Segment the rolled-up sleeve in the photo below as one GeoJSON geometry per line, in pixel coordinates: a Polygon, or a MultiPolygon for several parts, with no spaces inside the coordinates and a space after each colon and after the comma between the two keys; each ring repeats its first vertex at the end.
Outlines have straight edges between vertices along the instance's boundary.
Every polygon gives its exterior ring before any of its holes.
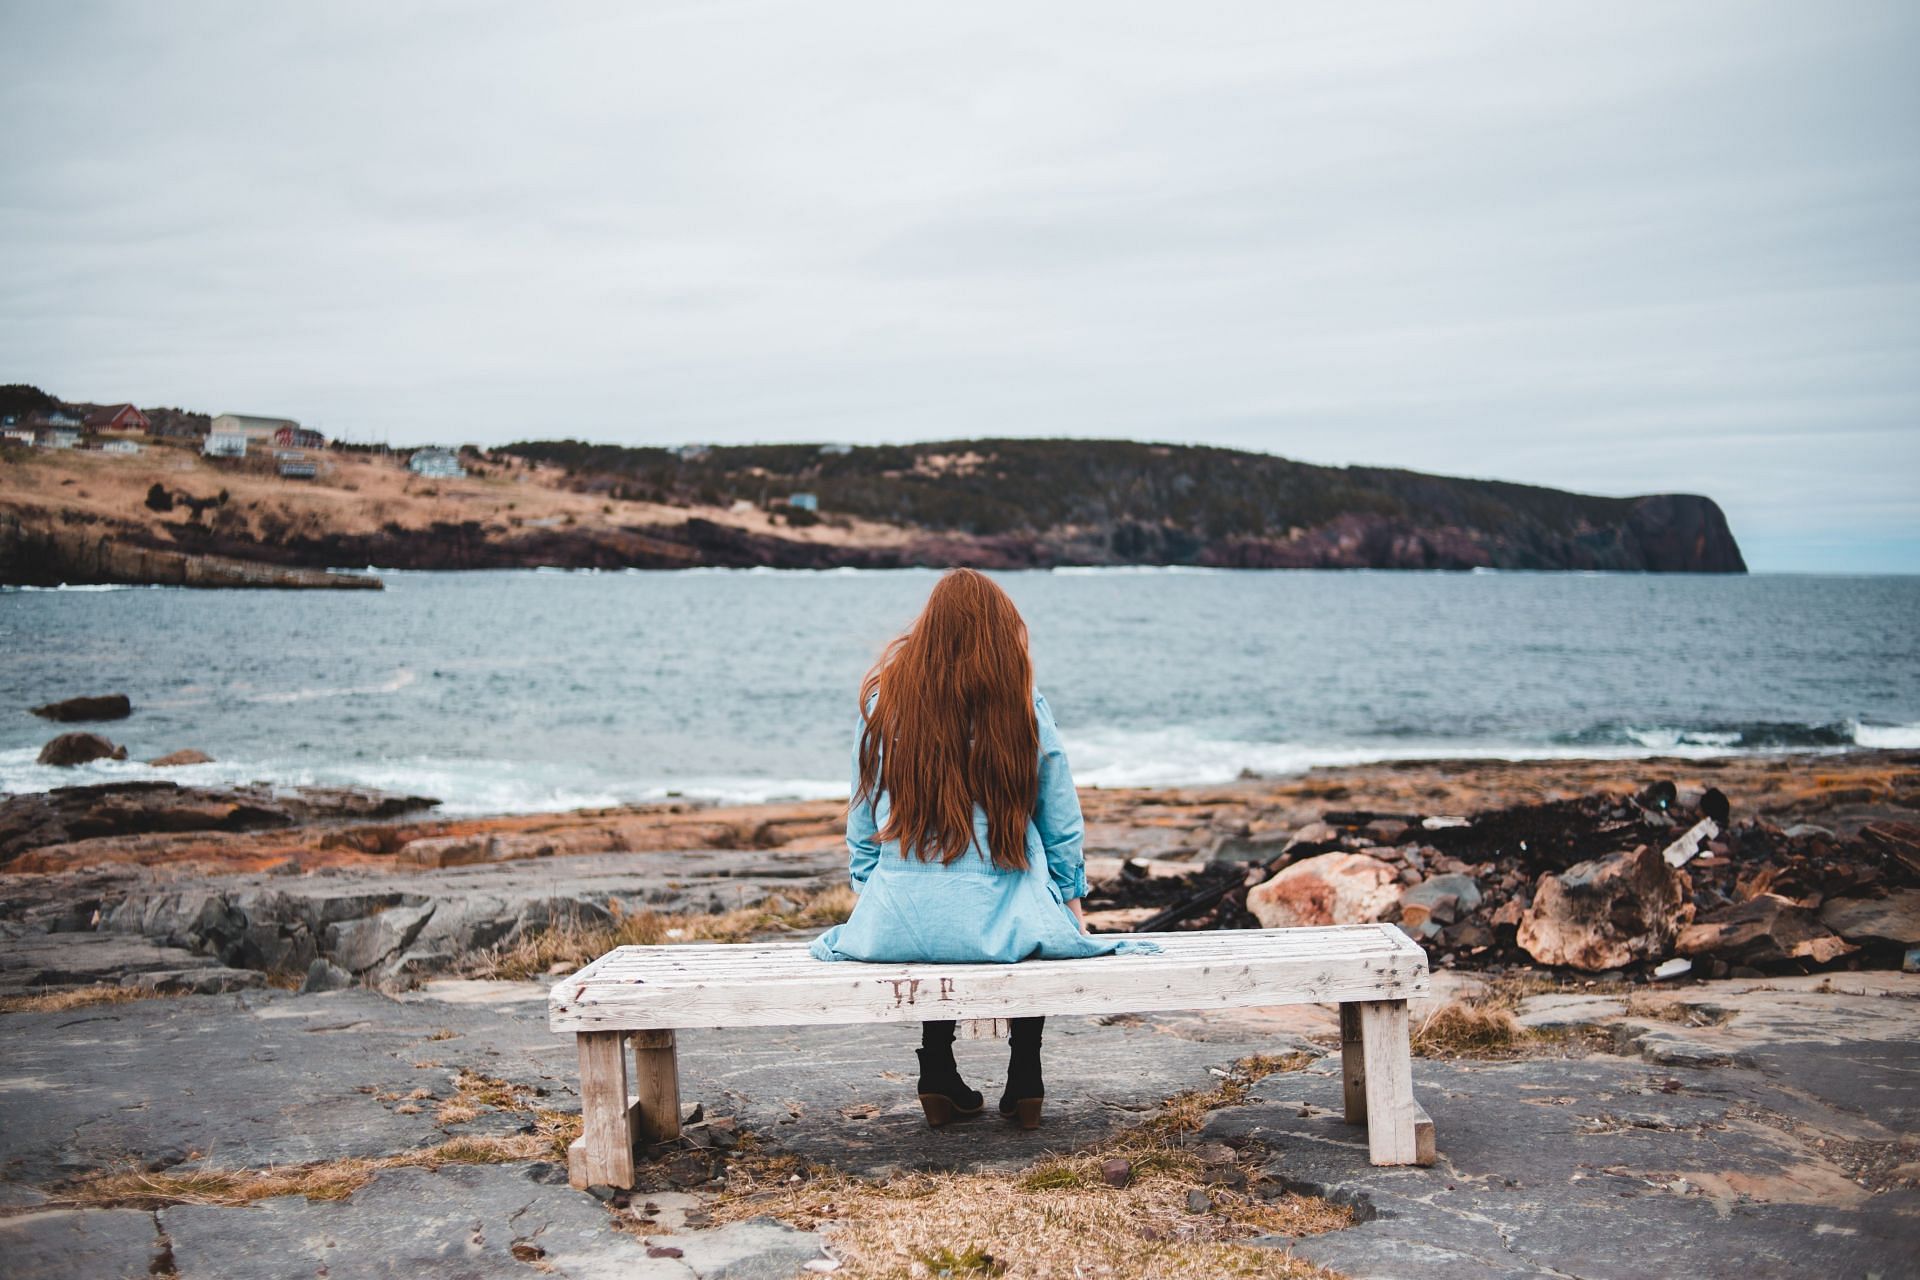
{"type": "Polygon", "coordinates": [[[1035,821],[1045,852],[1049,876],[1065,901],[1085,897],[1087,889],[1084,867],[1084,821],[1062,741],[1046,698],[1036,693],[1035,706],[1039,732],[1040,754],[1039,790],[1035,821]]]}
{"type": "Polygon", "coordinates": [[[856,893],[862,891],[868,878],[876,867],[879,853],[873,795],[860,796],[859,747],[859,731],[856,730],[851,770],[850,799],[847,816],[846,841],[849,852],[849,873],[851,885],[856,893]]]}

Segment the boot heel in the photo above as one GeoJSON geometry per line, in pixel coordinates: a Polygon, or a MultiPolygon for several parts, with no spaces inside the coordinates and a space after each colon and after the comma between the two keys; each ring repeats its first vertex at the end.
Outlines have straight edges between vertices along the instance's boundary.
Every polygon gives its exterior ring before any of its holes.
{"type": "Polygon", "coordinates": [[[918,1096],[930,1128],[944,1127],[953,1118],[954,1108],[950,1099],[943,1095],[935,1093],[922,1093],[918,1096]]]}
{"type": "Polygon", "coordinates": [[[1040,1123],[1044,1099],[1039,1098],[1016,1099],[1014,1117],[1022,1128],[1028,1130],[1038,1129],[1040,1123]]]}

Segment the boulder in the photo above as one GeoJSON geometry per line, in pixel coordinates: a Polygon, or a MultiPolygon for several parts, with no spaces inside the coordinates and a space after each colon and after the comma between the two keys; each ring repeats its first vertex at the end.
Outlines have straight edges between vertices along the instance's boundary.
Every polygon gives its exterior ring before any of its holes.
{"type": "Polygon", "coordinates": [[[1402,891],[1395,868],[1378,858],[1360,853],[1325,853],[1291,865],[1249,892],[1246,905],[1264,927],[1368,923],[1380,920],[1399,903],[1402,891]]]}
{"type": "Polygon", "coordinates": [[[330,924],[326,933],[326,953],[336,964],[356,974],[366,972],[404,951],[419,933],[435,910],[434,904],[429,903],[414,907],[399,906],[384,910],[371,917],[330,924]]]}
{"type": "Polygon", "coordinates": [[[127,718],[131,713],[130,699],[124,694],[73,697],[32,708],[32,714],[47,719],[63,722],[114,720],[127,718]]]}
{"type": "Polygon", "coordinates": [[[1451,924],[1479,906],[1482,896],[1479,886],[1471,876],[1454,873],[1431,877],[1407,889],[1401,897],[1401,923],[1411,928],[1433,923],[1442,926],[1451,924]]]}
{"type": "Polygon", "coordinates": [[[1596,972],[1666,955],[1680,927],[1692,919],[1691,884],[1685,873],[1669,866],[1651,845],[1576,864],[1563,872],[1539,877],[1531,906],[1522,914],[1517,931],[1517,943],[1538,962],[1596,972]]]}
{"type": "Polygon", "coordinates": [[[1288,848],[1291,838],[1286,830],[1257,833],[1231,833],[1221,836],[1208,855],[1208,861],[1216,863],[1266,863],[1278,857],[1288,848]]]}
{"type": "Polygon", "coordinates": [[[349,971],[322,958],[316,958],[311,964],[299,989],[300,994],[318,993],[345,989],[353,984],[353,976],[349,971]]]}
{"type": "Polygon", "coordinates": [[[84,732],[73,732],[59,735],[44,745],[37,758],[38,764],[65,767],[70,767],[103,758],[122,760],[127,758],[126,748],[115,744],[100,735],[84,732]]]}
{"type": "Polygon", "coordinates": [[[1295,831],[1284,848],[1288,850],[1302,846],[1328,844],[1337,841],[1340,836],[1339,830],[1325,821],[1315,821],[1295,831]]]}
{"type": "Polygon", "coordinates": [[[1748,901],[1712,912],[1679,933],[1674,950],[1685,956],[1711,955],[1726,962],[1751,966],[1793,959],[1808,959],[1820,964],[1858,950],[1824,926],[1814,911],[1778,894],[1763,893],[1748,901]]]}
{"type": "Polygon", "coordinates": [[[1920,889],[1893,890],[1885,898],[1873,899],[1842,898],[1830,900],[1822,907],[1819,917],[1822,924],[1850,942],[1890,942],[1910,945],[1920,943],[1920,889]]]}
{"type": "Polygon", "coordinates": [[[214,762],[212,757],[196,749],[189,749],[178,750],[149,760],[145,763],[155,767],[169,767],[209,763],[214,762]]]}

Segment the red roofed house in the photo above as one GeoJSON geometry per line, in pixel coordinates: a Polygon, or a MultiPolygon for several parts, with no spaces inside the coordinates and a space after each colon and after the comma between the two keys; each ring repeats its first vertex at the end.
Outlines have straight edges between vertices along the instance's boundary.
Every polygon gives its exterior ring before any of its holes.
{"type": "Polygon", "coordinates": [[[150,432],[151,423],[147,416],[130,403],[99,408],[85,417],[83,425],[88,431],[105,432],[150,432]]]}

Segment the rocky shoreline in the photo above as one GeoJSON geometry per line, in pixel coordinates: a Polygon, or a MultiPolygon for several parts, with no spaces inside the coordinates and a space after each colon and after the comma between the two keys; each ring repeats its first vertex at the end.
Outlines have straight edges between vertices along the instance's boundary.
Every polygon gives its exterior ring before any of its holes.
{"type": "MultiPolygon", "coordinates": [[[[1379,921],[1398,923],[1428,946],[1436,965],[1495,970],[1531,966],[1644,977],[1678,956],[1709,974],[1899,966],[1920,936],[1919,758],[1909,752],[1651,761],[1427,762],[1352,767],[1204,788],[1084,792],[1092,922],[1102,930],[1379,921]],[[1710,837],[1698,829],[1710,793],[1732,807],[1710,837]],[[1701,838],[1682,866],[1662,856],[1691,832],[1701,838]]],[[[391,797],[350,789],[202,789],[148,782],[65,788],[0,803],[0,952],[12,953],[0,981],[10,991],[99,982],[182,988],[300,982],[319,961],[325,979],[398,987],[470,968],[480,954],[556,927],[602,927],[637,912],[718,913],[839,884],[844,858],[838,801],[726,807],[679,803],[486,818],[436,819],[426,797],[391,797]]]]}
{"type": "MultiPolygon", "coordinates": [[[[274,1280],[306,1275],[622,1274],[692,1280],[872,1271],[891,1187],[917,1186],[993,1247],[980,1197],[1056,1186],[1062,1209],[1120,1214],[1142,1242],[1233,1241],[1258,1274],[1454,1279],[1601,1274],[1627,1214],[1639,1253],[1675,1273],[1712,1277],[1897,1273],[1920,1200],[1920,1143],[1911,1096],[1919,976],[1889,970],[1887,950],[1749,958],[1758,976],[1651,981],[1647,962],[1601,972],[1524,963],[1501,938],[1478,954],[1463,931],[1593,858],[1595,842],[1644,844],[1696,894],[1805,900],[1845,880],[1845,897],[1911,892],[1897,838],[1920,808],[1920,756],[1864,753],[1703,761],[1421,762],[1340,769],[1205,788],[1083,792],[1096,923],[1122,930],[1180,907],[1175,927],[1228,927],[1251,919],[1247,891],[1330,859],[1390,866],[1394,891],[1326,895],[1400,921],[1435,955],[1434,996],[1415,1002],[1415,1081],[1436,1125],[1439,1166],[1374,1169],[1359,1131],[1343,1123],[1338,1017],[1326,1006],[1049,1019],[1048,1121],[1034,1134],[982,1119],[957,1136],[927,1130],[911,1093],[911,1027],[688,1030],[681,1038],[682,1139],[645,1153],[639,1190],[592,1197],[570,1190],[558,1153],[580,1128],[574,1046],[547,1030],[543,983],[467,977],[490,948],[569,927],[709,921],[750,904],[799,901],[844,877],[839,803],[713,808],[687,804],[455,820],[373,793],[219,797],[190,788],[124,793],[114,785],[7,799],[16,848],[0,881],[0,1257],[39,1280],[147,1274],[274,1280]],[[1052,1181],[1118,1157],[1179,1169],[1169,1216],[1117,1189],[1052,1181]],[[1482,858],[1476,839],[1558,841],[1541,870],[1508,887],[1514,853],[1482,858]],[[1720,805],[1729,809],[1680,868],[1664,854],[1720,805]],[[1285,1209],[1295,1226],[1250,1236],[1236,1221],[1285,1209]],[[277,817],[233,826],[225,804],[275,806],[277,817]],[[170,796],[193,829],[168,829],[170,796]]],[[[967,1040],[958,1052],[968,1079],[997,1088],[1000,1046],[967,1040]]],[[[1313,910],[1316,894],[1274,892],[1272,905],[1313,910]]]]}

